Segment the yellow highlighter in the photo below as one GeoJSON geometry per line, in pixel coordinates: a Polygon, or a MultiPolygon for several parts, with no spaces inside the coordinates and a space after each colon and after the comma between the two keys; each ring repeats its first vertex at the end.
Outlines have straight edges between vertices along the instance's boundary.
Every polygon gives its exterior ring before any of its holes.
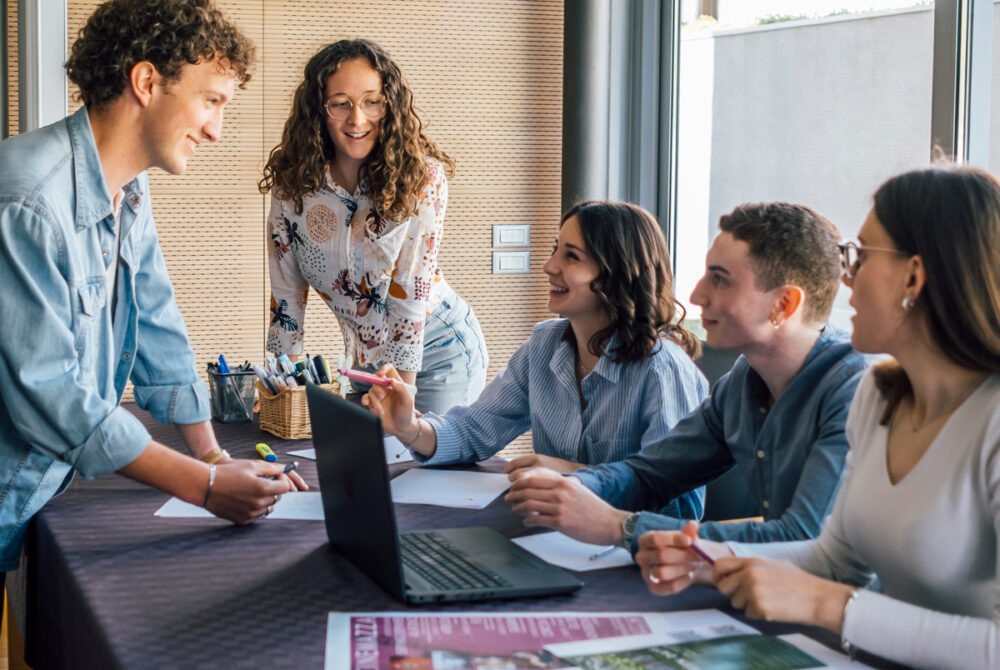
{"type": "Polygon", "coordinates": [[[261,457],[265,460],[269,462],[277,462],[277,456],[266,443],[257,443],[255,448],[261,457]]]}

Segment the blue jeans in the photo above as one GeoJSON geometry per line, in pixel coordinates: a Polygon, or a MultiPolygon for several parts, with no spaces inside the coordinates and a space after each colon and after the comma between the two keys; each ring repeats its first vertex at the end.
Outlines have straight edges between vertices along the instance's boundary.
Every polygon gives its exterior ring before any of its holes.
{"type": "MultiPolygon", "coordinates": [[[[484,339],[479,323],[471,307],[453,290],[445,298],[441,305],[427,317],[424,328],[424,342],[422,366],[416,377],[417,393],[415,399],[415,408],[422,413],[432,412],[442,415],[455,405],[468,405],[477,399],[485,386],[488,356],[484,339]]],[[[357,392],[367,392],[369,385],[352,381],[351,386],[357,392]]]]}

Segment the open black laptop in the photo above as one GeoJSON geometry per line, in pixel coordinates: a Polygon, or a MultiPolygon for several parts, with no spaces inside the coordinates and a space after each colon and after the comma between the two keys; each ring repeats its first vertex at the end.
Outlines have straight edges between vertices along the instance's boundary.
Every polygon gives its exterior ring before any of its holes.
{"type": "Polygon", "coordinates": [[[488,527],[472,527],[398,533],[385,457],[381,422],[375,415],[311,384],[307,393],[327,534],[331,545],[392,595],[404,602],[419,603],[446,601],[500,599],[568,593],[583,585],[574,577],[532,555],[488,527]]]}

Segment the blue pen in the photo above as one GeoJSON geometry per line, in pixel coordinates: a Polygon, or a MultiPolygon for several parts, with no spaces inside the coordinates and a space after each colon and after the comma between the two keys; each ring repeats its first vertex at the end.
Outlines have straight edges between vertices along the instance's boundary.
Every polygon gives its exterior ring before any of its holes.
{"type": "Polygon", "coordinates": [[[225,359],[223,354],[220,354],[218,358],[219,360],[219,372],[225,374],[230,374],[231,371],[225,359]]]}

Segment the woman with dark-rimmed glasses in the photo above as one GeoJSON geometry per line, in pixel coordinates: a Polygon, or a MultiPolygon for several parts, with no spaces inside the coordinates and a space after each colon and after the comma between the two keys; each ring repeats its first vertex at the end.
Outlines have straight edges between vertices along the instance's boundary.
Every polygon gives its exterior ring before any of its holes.
{"type": "Polygon", "coordinates": [[[444,412],[453,405],[470,403],[485,385],[487,354],[480,326],[469,305],[448,286],[437,263],[447,200],[447,176],[454,176],[454,162],[425,135],[402,72],[383,49],[367,39],[351,39],[329,44],[310,59],[297,89],[280,144],[271,152],[259,190],[272,193],[267,226],[271,296],[268,350],[294,357],[301,353],[306,299],[311,285],[334,312],[343,331],[346,352],[358,366],[373,369],[391,363],[403,379],[417,387],[416,406],[422,411],[444,412]]]}

